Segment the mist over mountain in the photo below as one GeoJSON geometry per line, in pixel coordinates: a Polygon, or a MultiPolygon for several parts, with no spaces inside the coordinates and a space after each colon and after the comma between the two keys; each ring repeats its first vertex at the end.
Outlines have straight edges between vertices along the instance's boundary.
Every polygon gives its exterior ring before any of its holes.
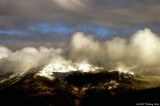
{"type": "Polygon", "coordinates": [[[160,1],[156,0],[81,0],[0,0],[0,106],[12,106],[10,105],[21,106],[76,106],[128,106],[160,106],[160,101],[159,97],[160,89],[160,17],[160,1]]]}
{"type": "Polygon", "coordinates": [[[59,49],[40,47],[38,49],[33,47],[27,47],[20,50],[13,51],[3,46],[0,47],[0,77],[0,97],[2,101],[1,103],[7,105],[24,105],[22,104],[31,105],[70,105],[82,106],[91,105],[121,105],[132,106],[139,105],[136,103],[149,103],[159,105],[159,92],[160,82],[159,71],[159,44],[160,40],[158,36],[152,33],[150,29],[147,29],[138,31],[128,40],[123,38],[117,37],[107,41],[103,42],[98,41],[93,39],[92,35],[86,35],[80,32],[74,34],[68,45],[66,45],[66,49],[59,48],[59,49]],[[125,101],[129,101],[129,103],[125,101]]]}
{"type": "Polygon", "coordinates": [[[32,47],[26,47],[20,50],[13,51],[4,46],[0,46],[0,71],[5,73],[6,72],[23,73],[28,71],[29,69],[34,68],[41,66],[46,66],[49,64],[60,64],[64,65],[77,64],[84,64],[82,63],[89,64],[95,66],[101,67],[107,70],[114,70],[119,68],[123,68],[127,70],[131,70],[136,73],[146,75],[159,75],[159,70],[160,66],[159,62],[160,58],[159,59],[160,49],[160,38],[149,29],[143,29],[145,30],[140,30],[133,34],[129,40],[123,38],[117,37],[114,38],[110,40],[104,41],[99,41],[94,39],[92,35],[85,35],[84,33],[80,32],[74,33],[70,41],[66,46],[65,49],[63,48],[54,49],[54,47],[51,48],[43,47],[36,48],[32,47]]]}

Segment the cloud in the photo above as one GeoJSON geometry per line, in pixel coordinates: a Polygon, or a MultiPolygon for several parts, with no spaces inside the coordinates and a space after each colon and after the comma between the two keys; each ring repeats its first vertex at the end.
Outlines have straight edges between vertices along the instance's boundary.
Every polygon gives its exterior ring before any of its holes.
{"type": "Polygon", "coordinates": [[[124,58],[126,54],[126,52],[127,44],[126,46],[127,40],[126,39],[122,39],[122,38],[117,37],[113,39],[105,42],[106,47],[107,49],[107,51],[106,51],[110,59],[115,60],[120,60],[124,58]]]}
{"type": "Polygon", "coordinates": [[[107,70],[114,70],[118,68],[119,67],[124,67],[130,69],[135,72],[141,74],[156,75],[160,75],[160,42],[160,38],[148,28],[147,28],[143,30],[139,30],[128,39],[117,37],[115,37],[109,40],[103,41],[99,41],[94,39],[93,35],[87,35],[81,32],[74,33],[70,40],[69,44],[66,44],[64,48],[54,49],[52,46],[51,48],[43,47],[36,48],[32,47],[26,47],[19,50],[13,51],[4,46],[0,46],[0,70],[4,72],[12,71],[16,72],[21,73],[25,72],[34,67],[38,67],[38,66],[50,64],[50,63],[55,64],[64,64],[69,65],[74,63],[78,63],[80,64],[86,62],[84,63],[90,64],[93,66],[98,66],[102,67],[107,70]]]}
{"type": "Polygon", "coordinates": [[[143,31],[139,31],[135,34],[132,36],[131,41],[130,48],[128,48],[132,50],[132,56],[137,57],[138,60],[143,60],[141,61],[140,62],[140,63],[148,66],[148,65],[152,65],[152,66],[156,64],[156,62],[157,64],[159,60],[160,46],[159,48],[160,42],[160,38],[159,38],[153,33],[152,33],[150,29],[146,29],[143,31]],[[147,57],[149,58],[146,58],[147,57]]]}
{"type": "Polygon", "coordinates": [[[27,29],[27,26],[31,24],[38,23],[49,22],[47,23],[60,21],[65,22],[73,26],[77,26],[81,24],[87,24],[92,25],[103,26],[114,29],[121,28],[125,28],[141,26],[156,25],[160,23],[159,19],[160,17],[159,13],[160,11],[160,2],[158,1],[139,0],[134,1],[122,0],[117,1],[117,0],[84,0],[27,0],[23,1],[15,0],[9,1],[11,0],[1,0],[0,3],[0,7],[1,21],[0,28],[3,29],[13,29],[11,28],[18,29],[27,29]]]}
{"type": "Polygon", "coordinates": [[[114,38],[110,40],[104,42],[100,42],[93,39],[94,38],[90,35],[84,35],[84,33],[75,33],[71,39],[70,48],[68,51],[69,53],[68,52],[69,59],[76,61],[82,61],[86,60],[90,63],[92,64],[101,66],[109,70],[114,69],[118,67],[123,65],[125,67],[134,67],[134,71],[137,73],[145,74],[147,73],[151,74],[155,73],[160,74],[159,70],[160,68],[160,62],[159,64],[160,58],[160,38],[149,29],[145,28],[147,29],[137,31],[135,34],[133,34],[129,40],[123,38],[117,37],[114,38]]]}
{"type": "Polygon", "coordinates": [[[160,39],[156,34],[152,33],[150,29],[145,29],[144,31],[140,30],[141,31],[137,31],[137,33],[132,36],[130,40],[130,44],[128,48],[129,56],[132,58],[128,58],[134,62],[131,64],[137,64],[135,65],[139,68],[136,70],[145,73],[156,73],[156,71],[159,75],[160,71],[159,73],[160,66],[159,68],[160,64],[159,62],[160,60],[160,39]]]}
{"type": "Polygon", "coordinates": [[[10,48],[10,49],[15,51],[15,50],[24,48],[25,47],[33,47],[38,48],[40,46],[44,46],[49,48],[52,47],[58,48],[61,47],[65,47],[63,46],[67,43],[65,42],[68,42],[68,38],[65,36],[58,36],[55,34],[46,34],[44,35],[40,33],[36,33],[33,37],[33,35],[27,35],[29,36],[23,35],[18,35],[20,36],[14,35],[8,35],[4,34],[0,35],[1,36],[0,39],[0,45],[6,46],[6,47],[10,48]]]}
{"type": "MultiPolygon", "coordinates": [[[[133,1],[123,0],[60,0],[27,0],[23,1],[17,0],[0,0],[0,28],[1,32],[0,36],[0,45],[4,45],[0,47],[0,62],[3,69],[9,71],[8,69],[12,68],[16,70],[23,70],[22,67],[27,67],[26,69],[40,65],[41,63],[37,54],[43,54],[39,46],[45,46],[48,51],[47,53],[50,54],[50,48],[54,47],[63,49],[63,55],[59,57],[65,58],[74,62],[80,62],[84,60],[89,62],[94,65],[103,66],[104,68],[111,69],[121,64],[128,67],[136,67],[134,71],[141,73],[158,73],[159,68],[159,51],[160,53],[159,43],[160,41],[156,34],[147,29],[139,31],[133,35],[128,39],[117,37],[111,37],[112,39],[105,41],[99,41],[93,37],[95,35],[87,35],[81,32],[75,33],[72,37],[71,35],[67,36],[57,36],[56,34],[46,33],[44,32],[50,32],[46,28],[35,26],[39,29],[32,31],[28,26],[40,25],[47,22],[49,27],[51,23],[51,31],[52,32],[61,32],[66,31],[66,33],[74,27],[74,32],[78,30],[83,31],[78,28],[84,25],[89,26],[96,26],[93,29],[98,31],[93,32],[92,27],[90,32],[99,33],[104,32],[101,34],[107,33],[111,31],[123,29],[127,28],[140,28],[148,26],[153,26],[158,29],[160,22],[160,1],[137,0],[133,1]],[[15,56],[19,55],[22,57],[32,58],[33,56],[31,54],[25,53],[30,49],[34,51],[33,53],[34,54],[37,62],[33,63],[27,59],[26,62],[22,62],[23,59],[16,60],[15,56]],[[55,28],[57,27],[53,27],[56,22],[62,22],[62,26],[55,28]],[[28,33],[32,32],[31,35],[24,36],[24,32],[28,33]],[[68,47],[67,43],[70,37],[72,38],[68,47]],[[16,68],[15,65],[23,63],[20,67],[16,68]],[[65,22],[66,27],[62,27],[65,22]],[[24,65],[28,63],[33,65],[24,65]],[[2,59],[3,55],[5,57],[2,59]],[[11,68],[6,68],[9,66],[11,68]],[[16,36],[21,35],[23,36],[16,36]]],[[[45,56],[42,60],[48,59],[45,56]]],[[[82,27],[85,29],[90,27],[82,27]]]]}
{"type": "Polygon", "coordinates": [[[61,7],[61,8],[71,11],[76,11],[80,9],[87,9],[87,7],[88,7],[86,3],[88,0],[49,0],[52,1],[54,3],[55,3],[61,7]]]}
{"type": "Polygon", "coordinates": [[[21,73],[21,74],[31,69],[31,68],[35,68],[39,66],[42,66],[49,63],[50,61],[58,58],[61,51],[60,49],[49,48],[43,47],[39,47],[39,49],[38,49],[31,47],[27,47],[17,51],[13,52],[5,47],[1,46],[0,47],[0,70],[3,72],[10,72],[21,73]]]}

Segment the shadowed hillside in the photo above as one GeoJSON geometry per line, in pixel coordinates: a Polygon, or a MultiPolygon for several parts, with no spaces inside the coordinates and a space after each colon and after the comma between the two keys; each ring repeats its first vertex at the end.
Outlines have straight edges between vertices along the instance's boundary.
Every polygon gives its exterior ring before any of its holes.
{"type": "MultiPolygon", "coordinates": [[[[105,71],[93,73],[76,72],[60,73],[57,72],[53,73],[54,80],[50,80],[44,77],[38,76],[36,75],[36,71],[31,71],[33,72],[27,73],[22,77],[17,80],[12,84],[1,89],[0,92],[1,104],[8,105],[42,105],[65,106],[76,106],[74,105],[81,106],[97,105],[122,106],[136,106],[136,103],[146,102],[147,103],[159,103],[160,99],[159,100],[160,89],[157,84],[152,85],[153,82],[147,82],[146,77],[142,76],[134,75],[135,76],[128,75],[124,73],[120,73],[116,71],[110,72],[105,72],[105,71]]],[[[158,81],[158,78],[154,79],[154,77],[150,80],[155,79],[153,80],[158,81]]],[[[1,86],[6,86],[4,82],[3,85],[1,83],[1,86]]],[[[10,80],[14,80],[16,79],[12,79],[10,80]]]]}

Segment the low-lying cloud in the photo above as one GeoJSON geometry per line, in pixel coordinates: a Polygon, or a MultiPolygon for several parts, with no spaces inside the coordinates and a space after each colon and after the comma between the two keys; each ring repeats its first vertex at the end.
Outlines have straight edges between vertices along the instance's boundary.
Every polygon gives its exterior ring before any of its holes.
{"type": "Polygon", "coordinates": [[[104,42],[100,42],[93,39],[94,38],[90,35],[86,35],[83,33],[77,33],[73,35],[70,46],[69,53],[68,53],[71,60],[78,61],[86,60],[95,65],[99,65],[107,69],[115,69],[113,68],[120,66],[118,65],[122,65],[126,67],[134,67],[133,71],[137,72],[138,73],[142,73],[146,74],[148,73],[153,74],[158,73],[156,74],[160,74],[159,68],[160,64],[160,38],[149,29],[143,29],[145,30],[141,30],[137,31],[134,35],[133,34],[129,40],[123,38],[117,37],[114,38],[110,40],[104,42]]]}
{"type": "Polygon", "coordinates": [[[20,50],[18,50],[14,52],[3,46],[0,46],[0,70],[4,72],[12,71],[21,73],[25,72],[34,67],[37,67],[42,65],[46,65],[52,62],[52,64],[57,63],[61,63],[61,62],[66,64],[66,62],[73,63],[80,63],[84,61],[87,61],[87,63],[97,66],[100,66],[107,70],[117,69],[120,65],[121,66],[128,68],[132,68],[132,71],[137,72],[135,73],[154,75],[159,75],[160,73],[160,38],[149,29],[145,28],[147,29],[137,31],[135,34],[134,34],[128,39],[117,37],[113,38],[113,39],[101,42],[97,40],[96,41],[92,35],[85,35],[84,33],[80,32],[75,33],[72,37],[69,43],[66,47],[66,49],[56,49],[52,48],[40,47],[37,49],[33,47],[27,47],[20,50]]]}
{"type": "Polygon", "coordinates": [[[49,48],[43,47],[39,47],[39,49],[37,49],[33,47],[27,47],[20,50],[18,50],[14,52],[13,52],[7,48],[2,46],[0,46],[0,70],[4,72],[15,72],[22,73],[27,71],[32,68],[47,64],[55,58],[58,58],[58,56],[61,51],[60,49],[49,48]]]}

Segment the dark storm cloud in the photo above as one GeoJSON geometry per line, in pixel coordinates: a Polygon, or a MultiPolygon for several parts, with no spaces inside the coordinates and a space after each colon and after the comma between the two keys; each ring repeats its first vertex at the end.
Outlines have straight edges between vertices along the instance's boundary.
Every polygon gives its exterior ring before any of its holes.
{"type": "Polygon", "coordinates": [[[1,17],[3,22],[2,22],[0,27],[1,29],[14,28],[24,28],[29,24],[31,24],[39,22],[50,22],[65,21],[72,25],[87,24],[97,25],[101,26],[105,26],[111,28],[124,28],[140,26],[159,24],[160,22],[160,14],[159,16],[160,10],[160,1],[142,0],[133,0],[135,1],[121,0],[117,1],[117,0],[67,0],[27,0],[23,1],[19,0],[1,0],[0,3],[0,11],[1,17]]]}
{"type": "Polygon", "coordinates": [[[1,34],[0,37],[0,45],[6,46],[7,47],[13,50],[21,49],[25,47],[34,47],[38,48],[39,46],[52,47],[59,48],[57,47],[63,48],[64,46],[68,41],[67,37],[65,40],[64,38],[66,37],[54,35],[43,35],[39,33],[37,33],[33,36],[34,35],[28,36],[21,36],[13,35],[1,34]]]}
{"type": "Polygon", "coordinates": [[[136,0],[132,1],[126,0],[70,0],[0,0],[0,31],[4,33],[0,33],[0,45],[4,45],[10,48],[16,49],[17,48],[22,48],[28,46],[32,46],[37,47],[42,45],[43,46],[52,47],[50,46],[55,45],[61,47],[66,43],[73,33],[78,31],[100,36],[103,35],[105,38],[112,38],[113,34],[120,36],[124,35],[131,35],[131,34],[121,33],[121,30],[131,30],[132,34],[138,30],[147,27],[151,28],[153,32],[157,33],[159,31],[160,17],[160,1],[156,0],[136,0]],[[36,25],[42,25],[43,23],[48,24],[46,25],[51,26],[50,30],[46,28],[40,28],[42,27],[36,25]],[[62,23],[60,27],[54,26],[58,22],[62,23]],[[18,34],[22,32],[22,35],[18,35],[15,33],[10,33],[16,30],[18,34]],[[57,33],[65,31],[70,33],[63,34],[61,33],[58,35],[57,33]],[[111,34],[106,37],[105,34],[111,34]],[[83,26],[87,26],[88,24],[89,28],[83,26]],[[137,28],[139,28],[135,30],[131,29],[137,28]],[[88,32],[85,30],[87,28],[88,32]],[[23,34],[23,32],[28,34],[23,34]],[[49,31],[45,32],[47,30],[49,31]]]}

